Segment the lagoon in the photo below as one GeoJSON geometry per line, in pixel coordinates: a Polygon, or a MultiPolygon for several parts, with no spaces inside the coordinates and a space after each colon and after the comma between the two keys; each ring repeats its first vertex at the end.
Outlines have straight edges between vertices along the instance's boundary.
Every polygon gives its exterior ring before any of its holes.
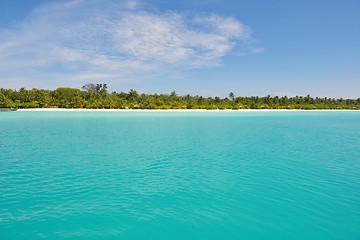
{"type": "Polygon", "coordinates": [[[360,239],[360,111],[301,112],[293,111],[271,112],[114,112],[0,112],[0,239],[244,239],[360,239]]]}

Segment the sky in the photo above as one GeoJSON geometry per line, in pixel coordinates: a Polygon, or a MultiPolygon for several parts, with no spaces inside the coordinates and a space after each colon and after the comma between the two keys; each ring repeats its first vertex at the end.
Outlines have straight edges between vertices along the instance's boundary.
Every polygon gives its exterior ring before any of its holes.
{"type": "Polygon", "coordinates": [[[310,95],[314,97],[360,98],[360,0],[184,0],[178,1],[152,0],[13,0],[0,2],[0,87],[18,89],[22,87],[30,88],[55,89],[59,87],[71,87],[80,88],[87,83],[107,83],[109,91],[128,91],[132,89],[146,93],[168,93],[175,91],[181,95],[187,94],[225,97],[231,91],[237,96],[283,96],[310,95]]]}

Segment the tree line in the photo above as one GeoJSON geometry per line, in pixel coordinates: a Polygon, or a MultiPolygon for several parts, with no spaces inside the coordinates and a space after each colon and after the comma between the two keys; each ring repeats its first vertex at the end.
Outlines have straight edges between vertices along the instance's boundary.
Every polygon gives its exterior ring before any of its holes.
{"type": "Polygon", "coordinates": [[[262,97],[256,96],[245,97],[241,96],[236,96],[232,91],[226,98],[194,96],[188,94],[180,96],[174,92],[167,94],[151,94],[139,93],[133,89],[128,92],[108,92],[106,84],[96,84],[90,83],[83,86],[82,89],[61,87],[54,90],[36,89],[29,89],[21,88],[17,90],[0,88],[0,108],[70,108],[107,109],[206,109],[210,110],[223,109],[305,109],[309,110],[314,109],[343,109],[360,110],[360,98],[356,99],[330,98],[314,98],[309,95],[292,97],[282,96],[266,96],[262,97]]]}

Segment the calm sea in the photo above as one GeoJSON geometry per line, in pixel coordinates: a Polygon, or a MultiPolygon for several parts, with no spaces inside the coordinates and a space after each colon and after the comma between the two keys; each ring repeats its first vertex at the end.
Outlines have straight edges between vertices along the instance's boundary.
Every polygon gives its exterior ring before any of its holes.
{"type": "Polygon", "coordinates": [[[175,112],[6,112],[0,113],[0,239],[167,239],[296,239],[303,240],[360,239],[360,112],[219,112],[175,112]]]}

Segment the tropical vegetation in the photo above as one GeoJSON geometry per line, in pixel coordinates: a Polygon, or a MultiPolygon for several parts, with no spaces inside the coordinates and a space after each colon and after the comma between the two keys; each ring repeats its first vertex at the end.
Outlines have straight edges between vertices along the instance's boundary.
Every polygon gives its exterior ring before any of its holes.
{"type": "Polygon", "coordinates": [[[293,97],[281,96],[266,96],[262,97],[256,96],[236,96],[232,91],[226,98],[194,96],[188,94],[180,96],[174,92],[167,94],[150,94],[140,93],[133,89],[128,92],[108,92],[106,84],[96,84],[90,83],[83,86],[82,89],[62,87],[54,90],[34,89],[29,89],[21,88],[18,90],[0,88],[0,108],[65,108],[112,109],[207,109],[211,110],[220,109],[287,109],[349,109],[360,110],[360,98],[356,99],[330,98],[325,97],[323,98],[307,96],[297,96],[293,97]]]}

